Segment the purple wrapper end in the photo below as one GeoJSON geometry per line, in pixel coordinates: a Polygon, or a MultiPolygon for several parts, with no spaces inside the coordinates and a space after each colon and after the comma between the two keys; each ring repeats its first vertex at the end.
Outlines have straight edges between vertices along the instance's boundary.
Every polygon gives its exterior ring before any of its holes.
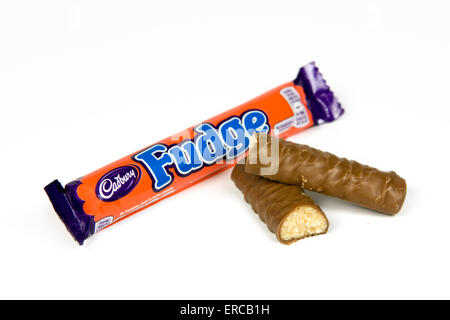
{"type": "Polygon", "coordinates": [[[325,122],[332,122],[343,114],[344,110],[339,102],[330,89],[314,62],[311,62],[301,68],[293,84],[302,86],[305,92],[308,107],[312,113],[315,125],[325,122]]]}
{"type": "Polygon", "coordinates": [[[94,217],[85,214],[80,206],[75,203],[82,200],[75,199],[70,194],[74,192],[73,187],[76,191],[77,183],[70,183],[65,190],[58,180],[55,180],[44,188],[55,210],[67,229],[78,243],[82,245],[85,239],[92,235],[95,226],[94,217]],[[70,199],[74,199],[71,202],[70,199]]]}

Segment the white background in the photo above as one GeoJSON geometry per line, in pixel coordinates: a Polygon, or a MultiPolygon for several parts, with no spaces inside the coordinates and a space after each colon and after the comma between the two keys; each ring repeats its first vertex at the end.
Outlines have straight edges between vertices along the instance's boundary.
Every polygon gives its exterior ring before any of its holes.
{"type": "Polygon", "coordinates": [[[1,1],[0,14],[0,298],[252,298],[257,299],[346,298],[450,298],[449,213],[448,167],[450,47],[449,1],[55,1],[1,1]],[[330,219],[329,234],[281,246],[245,202],[226,172],[166,200],[94,236],[79,248],[56,216],[42,188],[57,177],[63,184],[172,134],[248,100],[295,77],[300,66],[314,59],[347,112],[337,122],[313,128],[290,139],[304,143],[386,170],[394,170],[408,181],[408,195],[402,211],[395,217],[385,216],[334,199],[312,195],[330,219]]]}

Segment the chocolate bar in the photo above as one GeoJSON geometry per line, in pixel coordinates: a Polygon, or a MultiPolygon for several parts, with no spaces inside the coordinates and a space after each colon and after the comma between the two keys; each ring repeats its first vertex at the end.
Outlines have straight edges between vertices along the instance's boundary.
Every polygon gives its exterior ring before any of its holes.
{"type": "Polygon", "coordinates": [[[255,134],[252,138],[249,155],[246,160],[245,169],[247,173],[259,175],[275,181],[291,185],[298,185],[307,190],[318,192],[352,202],[361,206],[387,214],[395,214],[399,212],[406,197],[406,181],[393,171],[387,172],[381,171],[375,168],[344,158],[340,158],[330,153],[321,151],[305,145],[298,144],[264,134],[255,134]]]}
{"type": "Polygon", "coordinates": [[[267,226],[271,232],[275,233],[277,238],[281,243],[288,244],[304,238],[326,233],[328,229],[328,220],[320,208],[297,186],[288,185],[272,181],[259,176],[246,173],[245,168],[243,164],[237,164],[232,171],[231,178],[243,194],[246,201],[251,205],[253,209],[267,226]]]}

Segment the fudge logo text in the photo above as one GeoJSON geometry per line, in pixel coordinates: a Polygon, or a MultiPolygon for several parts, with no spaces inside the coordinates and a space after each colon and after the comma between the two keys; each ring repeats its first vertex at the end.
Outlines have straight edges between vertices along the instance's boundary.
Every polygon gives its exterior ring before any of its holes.
{"type": "Polygon", "coordinates": [[[96,194],[99,199],[106,202],[111,202],[119,199],[130,193],[138,183],[140,178],[140,168],[134,165],[129,165],[116,168],[110,171],[103,176],[98,182],[96,188],[96,194]]]}
{"type": "Polygon", "coordinates": [[[216,126],[209,123],[203,123],[198,125],[193,128],[194,134],[194,138],[190,139],[192,131],[187,131],[177,137],[173,137],[173,140],[178,142],[171,145],[167,145],[160,143],[153,145],[137,154],[133,156],[133,159],[144,166],[152,180],[152,187],[155,192],[158,192],[169,186],[174,180],[173,174],[169,168],[173,168],[177,175],[181,177],[185,177],[200,170],[205,166],[209,166],[224,161],[232,161],[243,154],[248,150],[251,136],[255,133],[261,132],[266,133],[270,132],[270,127],[267,116],[263,111],[254,109],[246,112],[239,116],[233,116],[226,119],[216,126]],[[182,137],[186,138],[183,141],[179,142],[182,137]]]}

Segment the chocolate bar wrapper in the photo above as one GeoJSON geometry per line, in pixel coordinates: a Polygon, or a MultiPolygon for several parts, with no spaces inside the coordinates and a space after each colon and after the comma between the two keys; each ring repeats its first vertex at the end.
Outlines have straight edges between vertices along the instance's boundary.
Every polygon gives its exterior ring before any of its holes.
{"type": "MultiPolygon", "coordinates": [[[[247,152],[251,136],[257,131],[287,137],[302,131],[318,123],[333,121],[342,114],[343,110],[313,62],[301,68],[296,79],[281,85],[243,104],[162,140],[69,183],[64,188],[57,179],[44,188],[56,212],[76,241],[81,244],[91,235],[137,212],[228,168],[247,152]]],[[[172,114],[167,114],[169,121],[172,114]]]]}
{"type": "Polygon", "coordinates": [[[344,158],[340,158],[330,153],[321,151],[308,146],[294,143],[260,133],[253,136],[251,149],[246,160],[245,171],[251,174],[257,174],[272,180],[291,185],[298,185],[307,190],[318,192],[352,202],[361,206],[387,214],[395,214],[399,212],[406,197],[406,181],[393,171],[387,172],[381,171],[375,168],[344,158]]]}
{"type": "Polygon", "coordinates": [[[243,194],[245,199],[251,206],[254,211],[267,226],[271,232],[275,233],[277,238],[281,243],[288,244],[304,238],[326,233],[328,229],[328,220],[320,208],[315,204],[311,198],[302,191],[300,187],[296,186],[288,185],[263,178],[259,176],[246,173],[244,164],[237,164],[233,169],[231,177],[238,188],[243,194]]]}

